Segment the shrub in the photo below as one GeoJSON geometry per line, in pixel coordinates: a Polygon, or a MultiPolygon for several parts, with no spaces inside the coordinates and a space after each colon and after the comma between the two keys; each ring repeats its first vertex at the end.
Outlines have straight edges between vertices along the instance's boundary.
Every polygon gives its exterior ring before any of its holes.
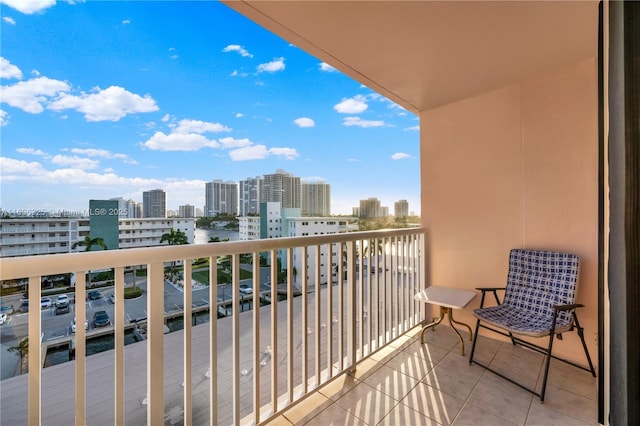
{"type": "Polygon", "coordinates": [[[124,298],[126,299],[130,299],[140,297],[142,294],[142,289],[138,287],[132,288],[134,287],[128,287],[124,289],[124,298]]]}

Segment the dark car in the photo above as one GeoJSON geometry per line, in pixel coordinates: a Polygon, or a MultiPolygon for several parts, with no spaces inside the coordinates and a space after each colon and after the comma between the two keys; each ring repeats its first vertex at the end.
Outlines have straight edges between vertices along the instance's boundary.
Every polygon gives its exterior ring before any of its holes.
{"type": "Polygon", "coordinates": [[[105,311],[97,311],[94,313],[93,320],[93,324],[94,328],[107,326],[110,324],[110,320],[107,312],[105,311]]]}
{"type": "Polygon", "coordinates": [[[101,293],[95,290],[88,292],[87,299],[90,300],[98,300],[102,298],[102,297],[101,293]]]}

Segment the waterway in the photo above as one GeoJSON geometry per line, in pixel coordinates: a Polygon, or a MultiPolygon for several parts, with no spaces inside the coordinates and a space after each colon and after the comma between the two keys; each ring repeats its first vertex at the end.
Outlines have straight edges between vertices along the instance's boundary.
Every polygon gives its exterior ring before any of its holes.
{"type": "Polygon", "coordinates": [[[235,241],[239,240],[239,231],[222,229],[210,229],[196,228],[195,233],[195,239],[194,237],[195,244],[201,244],[208,243],[209,238],[213,238],[218,237],[221,241],[227,238],[231,241],[235,241]]]}

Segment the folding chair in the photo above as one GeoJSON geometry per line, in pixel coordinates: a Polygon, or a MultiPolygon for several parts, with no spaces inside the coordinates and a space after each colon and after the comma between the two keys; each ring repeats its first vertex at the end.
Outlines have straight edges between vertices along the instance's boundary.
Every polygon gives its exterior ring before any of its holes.
{"type": "Polygon", "coordinates": [[[509,258],[509,267],[506,288],[478,288],[481,292],[481,306],[472,313],[477,319],[469,363],[478,365],[539,397],[542,403],[544,400],[551,357],[590,372],[595,378],[596,374],[584,338],[584,329],[580,326],[575,310],[583,305],[575,303],[579,271],[579,257],[573,254],[540,250],[512,249],[509,258]],[[480,327],[511,338],[512,345],[520,345],[544,354],[544,374],[540,394],[534,388],[529,388],[483,364],[474,359],[474,354],[479,335],[478,331],[480,327]],[[555,335],[561,340],[562,333],[575,330],[580,338],[590,368],[552,355],[552,349],[555,335]],[[548,337],[547,347],[540,346],[518,337],[518,335],[532,337],[548,337]],[[488,292],[493,293],[498,306],[484,307],[485,297],[488,292]],[[497,291],[505,290],[504,300],[500,302],[497,291]]]}

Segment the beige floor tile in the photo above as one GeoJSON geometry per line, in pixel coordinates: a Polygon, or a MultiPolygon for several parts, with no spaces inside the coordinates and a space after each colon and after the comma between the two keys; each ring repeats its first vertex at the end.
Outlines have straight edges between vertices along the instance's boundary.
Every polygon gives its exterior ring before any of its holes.
{"type": "MultiPolygon", "coordinates": [[[[424,334],[424,342],[430,345],[437,346],[447,350],[450,350],[459,345],[460,343],[459,339],[454,330],[449,325],[445,325],[446,319],[441,324],[426,330],[424,334]]],[[[467,330],[458,326],[458,328],[465,344],[465,349],[470,348],[472,342],[469,338],[469,334],[467,330]]],[[[457,351],[460,351],[459,346],[457,351]]]]}
{"type": "Polygon", "coordinates": [[[348,374],[355,378],[359,380],[363,379],[374,372],[383,365],[383,364],[372,358],[367,358],[357,364],[354,372],[348,374]]]}
{"type": "Polygon", "coordinates": [[[365,383],[360,383],[334,403],[345,409],[351,414],[364,422],[368,425],[375,425],[388,415],[391,411],[399,402],[392,397],[382,392],[377,390],[365,383]]]}
{"type": "Polygon", "coordinates": [[[310,420],[332,404],[331,400],[319,392],[315,392],[301,402],[296,404],[292,407],[283,412],[283,416],[289,421],[294,424],[303,424],[310,420]]]}
{"type": "Polygon", "coordinates": [[[281,415],[264,424],[266,426],[289,426],[293,424],[289,421],[283,416],[281,415]]]}
{"type": "Polygon", "coordinates": [[[529,408],[532,402],[533,396],[531,393],[527,392],[513,384],[487,371],[481,378],[477,385],[469,397],[467,403],[483,409],[488,412],[518,425],[524,425],[529,408]]]}
{"type": "Polygon", "coordinates": [[[305,424],[309,426],[337,426],[341,425],[346,426],[366,426],[367,424],[353,414],[336,404],[333,404],[305,424]]]}
{"type": "Polygon", "coordinates": [[[318,391],[333,401],[335,401],[341,397],[347,392],[361,382],[350,375],[346,374],[336,378],[336,379],[320,388],[318,391]]]}
{"type": "Polygon", "coordinates": [[[387,366],[383,366],[367,377],[363,381],[371,387],[392,397],[397,401],[399,401],[406,396],[409,391],[419,382],[419,379],[406,375],[399,371],[387,366]]]}
{"type": "Polygon", "coordinates": [[[422,344],[418,338],[410,344],[404,347],[401,351],[405,352],[411,356],[415,356],[420,357],[429,362],[432,366],[437,364],[441,359],[449,353],[449,351],[438,346],[427,343],[422,344]]]}
{"type": "MultiPolygon", "coordinates": [[[[547,386],[547,389],[544,402],[545,409],[550,409],[581,420],[587,423],[591,423],[597,421],[597,401],[582,396],[553,386],[547,386]]],[[[534,401],[534,405],[539,404],[537,397],[534,401]]]]}
{"type": "Polygon", "coordinates": [[[499,351],[489,366],[493,369],[527,387],[534,388],[539,379],[542,366],[542,358],[536,358],[520,357],[511,352],[499,351]]]}
{"type": "Polygon", "coordinates": [[[463,405],[464,401],[447,394],[442,391],[430,386],[421,381],[417,386],[413,388],[405,398],[401,402],[401,403],[436,421],[440,424],[449,425],[456,416],[463,405]]]}
{"type": "Polygon", "coordinates": [[[388,359],[385,365],[388,367],[410,376],[419,380],[422,380],[434,366],[432,362],[420,357],[414,356],[407,352],[403,351],[399,351],[392,357],[388,359]]]}
{"type": "Polygon", "coordinates": [[[526,421],[525,426],[555,426],[559,425],[566,426],[592,426],[598,424],[594,418],[591,422],[586,422],[557,411],[553,409],[546,403],[542,404],[538,403],[534,400],[532,404],[526,421]]]}
{"type": "Polygon", "coordinates": [[[457,398],[461,400],[466,400],[473,390],[484,373],[477,365],[474,370],[481,372],[474,375],[460,374],[463,369],[457,370],[448,368],[437,365],[422,381],[431,386],[457,398]]]}
{"type": "Polygon", "coordinates": [[[514,426],[514,424],[487,411],[475,406],[466,406],[465,405],[456,419],[454,419],[453,426],[514,426]]]}
{"type": "Polygon", "coordinates": [[[378,425],[387,426],[435,426],[440,424],[432,419],[423,415],[424,414],[418,412],[403,404],[398,404],[378,425]]]}
{"type": "Polygon", "coordinates": [[[566,390],[594,400],[597,400],[597,378],[592,376],[590,372],[582,370],[574,366],[552,359],[548,379],[548,385],[566,390]]]}

